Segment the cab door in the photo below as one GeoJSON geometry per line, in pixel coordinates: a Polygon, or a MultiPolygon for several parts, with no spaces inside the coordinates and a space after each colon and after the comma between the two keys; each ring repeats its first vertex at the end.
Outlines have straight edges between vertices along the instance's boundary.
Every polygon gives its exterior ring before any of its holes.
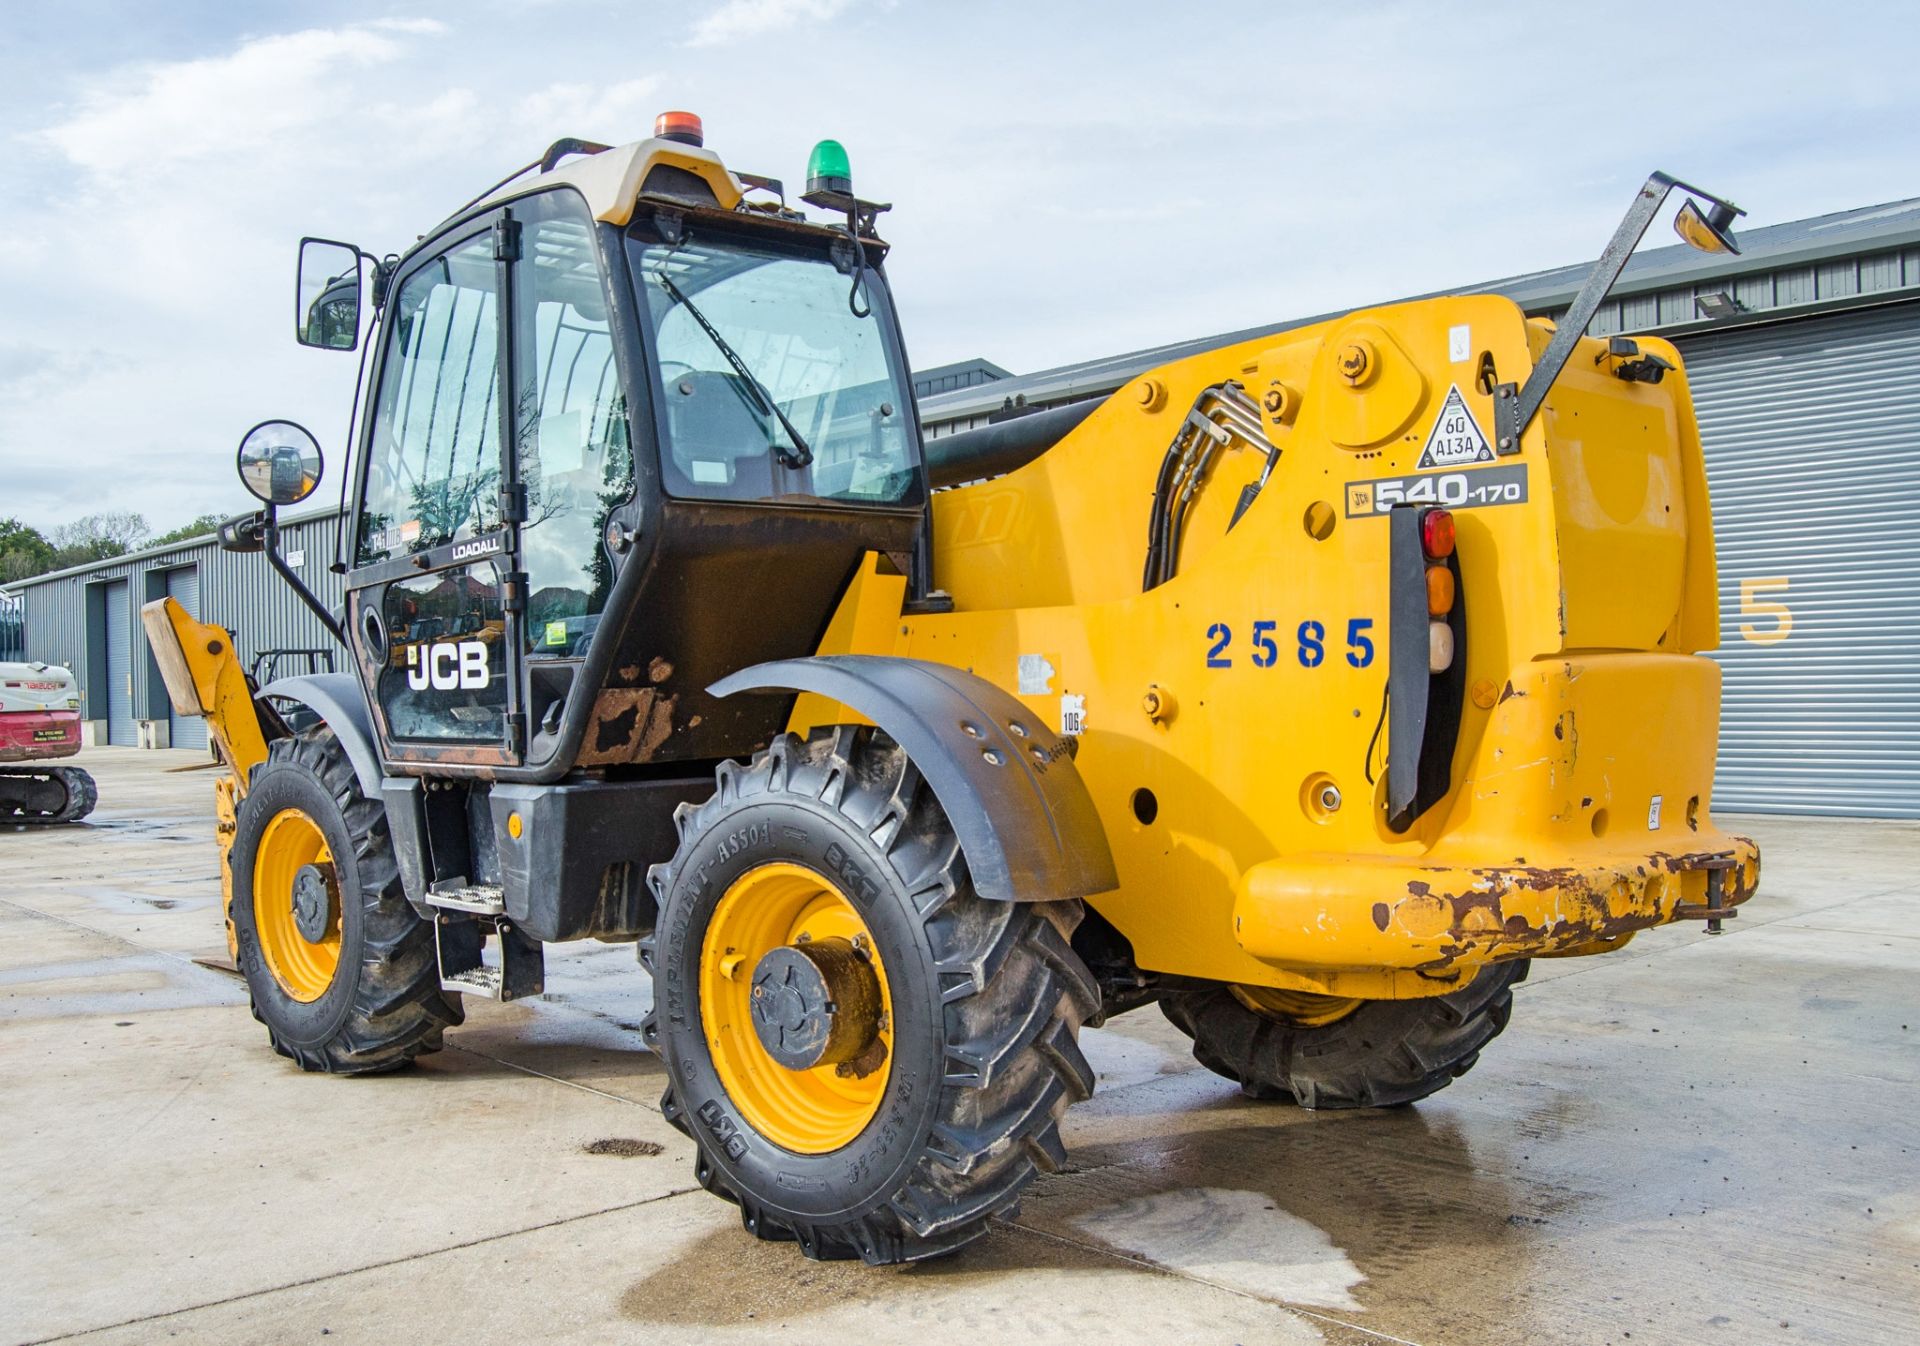
{"type": "Polygon", "coordinates": [[[350,637],[389,761],[492,766],[518,766],[526,749],[521,687],[525,587],[517,568],[519,523],[526,513],[514,455],[511,399],[502,396],[502,371],[509,368],[511,289],[518,225],[507,210],[481,217],[397,275],[383,325],[381,354],[363,448],[348,595],[350,637]]]}

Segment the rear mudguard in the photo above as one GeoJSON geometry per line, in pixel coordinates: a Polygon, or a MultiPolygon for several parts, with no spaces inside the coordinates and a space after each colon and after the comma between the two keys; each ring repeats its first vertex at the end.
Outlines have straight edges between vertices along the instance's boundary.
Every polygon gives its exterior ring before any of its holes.
{"type": "Polygon", "coordinates": [[[859,655],[835,655],[768,662],[742,670],[710,685],[710,695],[725,697],[744,692],[811,692],[834,700],[866,717],[901,745],[934,792],[958,836],[976,892],[991,900],[1040,901],[1087,897],[1119,886],[1114,861],[1090,793],[1073,765],[1071,744],[1053,733],[1026,706],[992,683],[952,667],[908,658],[859,655]]]}

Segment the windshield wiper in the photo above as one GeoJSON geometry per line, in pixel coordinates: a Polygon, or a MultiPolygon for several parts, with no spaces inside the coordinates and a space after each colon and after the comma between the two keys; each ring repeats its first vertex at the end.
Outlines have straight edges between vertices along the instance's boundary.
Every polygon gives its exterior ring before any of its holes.
{"type": "Polygon", "coordinates": [[[814,456],[808,444],[760,381],[716,328],[673,281],[662,272],[656,271],[654,276],[674,301],[687,309],[752,393],[758,412],[775,417],[792,441],[792,450],[776,443],[770,445],[782,465],[791,469],[805,468],[812,463],[814,456]]]}

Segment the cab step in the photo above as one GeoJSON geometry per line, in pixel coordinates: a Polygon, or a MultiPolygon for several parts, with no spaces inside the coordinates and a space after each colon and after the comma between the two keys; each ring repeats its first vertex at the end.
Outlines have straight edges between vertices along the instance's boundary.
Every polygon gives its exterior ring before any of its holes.
{"type": "Polygon", "coordinates": [[[485,916],[499,916],[505,914],[503,889],[499,885],[469,884],[464,879],[432,884],[426,896],[427,904],[441,909],[485,916]]]}
{"type": "Polygon", "coordinates": [[[504,1001],[540,994],[544,988],[544,952],[541,943],[522,934],[505,915],[502,888],[491,885],[472,885],[461,881],[436,885],[427,895],[427,904],[438,909],[433,920],[441,990],[504,1001]],[[488,958],[488,944],[494,945],[492,962],[488,958]]]}

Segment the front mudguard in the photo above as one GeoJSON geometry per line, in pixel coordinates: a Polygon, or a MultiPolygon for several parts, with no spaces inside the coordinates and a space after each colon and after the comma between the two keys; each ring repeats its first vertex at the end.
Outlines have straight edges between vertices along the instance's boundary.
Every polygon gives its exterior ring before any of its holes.
{"type": "Polygon", "coordinates": [[[380,798],[382,771],[369,710],[356,680],[347,673],[323,673],[280,678],[258,690],[256,701],[302,705],[326,723],[341,743],[364,795],[370,799],[380,798]]]}
{"type": "Polygon", "coordinates": [[[708,690],[716,698],[751,692],[811,692],[843,704],[867,718],[901,745],[939,799],[960,841],[976,892],[989,900],[1044,901],[1087,897],[1119,886],[1114,861],[1090,793],[1074,766],[1071,743],[1052,733],[1027,707],[993,683],[949,666],[891,656],[835,655],[770,662],[744,669],[714,683],[708,690]]]}

